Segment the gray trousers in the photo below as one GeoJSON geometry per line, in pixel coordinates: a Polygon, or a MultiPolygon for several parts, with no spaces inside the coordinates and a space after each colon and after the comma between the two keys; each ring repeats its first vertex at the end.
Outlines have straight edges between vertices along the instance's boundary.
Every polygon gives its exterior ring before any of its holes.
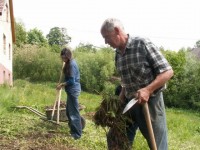
{"type": "MultiPolygon", "coordinates": [[[[160,92],[155,95],[155,96],[150,98],[148,102],[149,109],[151,120],[155,138],[156,143],[157,147],[157,150],[166,150],[168,149],[167,138],[167,131],[166,118],[165,109],[162,92],[160,92]]],[[[147,141],[148,144],[150,149],[152,149],[147,127],[144,115],[142,109],[142,105],[138,104],[136,104],[131,108],[130,112],[134,120],[137,124],[141,132],[147,141]]]]}

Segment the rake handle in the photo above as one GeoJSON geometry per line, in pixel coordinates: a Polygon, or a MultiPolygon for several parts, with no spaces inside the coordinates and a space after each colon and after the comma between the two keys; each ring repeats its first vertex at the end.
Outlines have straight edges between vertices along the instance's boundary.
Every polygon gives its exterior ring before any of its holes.
{"type": "Polygon", "coordinates": [[[57,124],[59,124],[60,110],[60,105],[61,91],[62,89],[59,90],[58,99],[57,112],[57,124]]]}
{"type": "MultiPolygon", "coordinates": [[[[59,114],[60,102],[62,87],[60,90],[56,90],[56,99],[54,103],[53,110],[51,116],[51,120],[53,120],[53,118],[55,111],[56,105],[57,103],[57,124],[59,124],[59,114]]],[[[60,84],[61,83],[63,72],[62,74],[63,67],[64,69],[65,62],[63,62],[61,71],[59,81],[58,83],[60,84]]]]}
{"type": "MultiPolygon", "coordinates": [[[[61,91],[62,89],[59,90],[56,90],[56,98],[54,103],[53,110],[52,109],[51,120],[53,120],[54,114],[55,113],[56,105],[57,104],[57,108],[59,108],[60,106],[59,106],[60,104],[58,103],[59,99],[60,99],[61,91]],[[58,103],[58,104],[57,103],[58,103]]],[[[58,116],[58,113],[57,113],[57,116],[58,116]]],[[[58,111],[58,109],[57,110],[58,111]]],[[[58,117],[57,117],[58,118],[58,117]]]]}

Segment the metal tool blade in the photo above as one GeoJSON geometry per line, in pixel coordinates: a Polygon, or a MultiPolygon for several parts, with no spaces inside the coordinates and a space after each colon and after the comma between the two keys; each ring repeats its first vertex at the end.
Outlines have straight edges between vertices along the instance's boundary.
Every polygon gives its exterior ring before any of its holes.
{"type": "Polygon", "coordinates": [[[135,98],[134,98],[130,100],[125,107],[123,111],[123,114],[127,112],[138,100],[135,98]]]}

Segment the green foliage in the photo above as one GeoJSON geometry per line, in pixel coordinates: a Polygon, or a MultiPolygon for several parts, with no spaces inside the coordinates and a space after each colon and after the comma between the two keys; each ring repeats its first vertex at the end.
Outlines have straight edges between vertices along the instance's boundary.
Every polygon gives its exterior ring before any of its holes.
{"type": "Polygon", "coordinates": [[[188,52],[183,50],[178,51],[180,52],[168,51],[164,51],[164,53],[166,57],[172,66],[172,67],[174,71],[174,76],[168,83],[167,89],[166,89],[164,93],[165,101],[166,105],[170,107],[177,107],[195,109],[200,109],[199,105],[200,103],[200,93],[199,95],[200,87],[200,75],[199,77],[200,71],[200,61],[198,60],[188,52]]]}
{"type": "MultiPolygon", "coordinates": [[[[177,52],[168,50],[166,51],[161,46],[161,50],[171,65],[174,71],[174,75],[172,79],[167,83],[167,88],[164,92],[165,102],[168,107],[180,107],[185,108],[200,109],[200,93],[199,95],[200,87],[200,62],[191,55],[188,50],[182,49],[177,52]]],[[[81,84],[83,90],[99,94],[104,93],[113,93],[114,89],[120,82],[114,82],[110,80],[114,76],[118,76],[117,72],[114,65],[114,52],[112,48],[108,47],[97,48],[91,44],[83,44],[81,43],[73,52],[79,66],[81,75],[81,84]]],[[[60,52],[61,46],[56,44],[51,45],[50,47],[46,47],[33,45],[23,45],[22,42],[20,47],[16,47],[13,58],[14,58],[13,62],[14,79],[26,79],[32,81],[50,81],[57,82],[59,78],[62,65],[60,58],[60,52]]],[[[35,35],[37,33],[42,34],[35,29],[28,35],[35,35]]],[[[19,24],[19,29],[24,29],[23,25],[19,24]]],[[[60,30],[60,28],[55,28],[54,27],[55,31],[60,30]]],[[[52,28],[52,32],[54,31],[52,28]]]]}
{"type": "Polygon", "coordinates": [[[167,106],[171,106],[178,107],[179,103],[177,100],[177,99],[180,95],[182,86],[181,87],[182,83],[179,81],[182,81],[184,77],[184,68],[186,61],[185,56],[185,52],[183,51],[179,51],[178,53],[174,51],[164,51],[165,56],[167,60],[168,60],[172,67],[174,71],[174,75],[172,79],[168,81],[167,88],[164,93],[165,97],[165,102],[167,106]]]}
{"type": "Polygon", "coordinates": [[[77,51],[80,52],[84,52],[95,53],[97,50],[93,45],[88,43],[89,44],[85,44],[81,43],[76,47],[76,53],[77,51]]]}
{"type": "Polygon", "coordinates": [[[113,95],[115,94],[116,85],[120,85],[119,84],[115,84],[110,82],[105,82],[104,88],[105,87],[103,91],[101,92],[102,94],[113,95]]]}
{"type": "Polygon", "coordinates": [[[200,41],[199,39],[196,43],[195,47],[198,48],[200,48],[200,41]]]}
{"type": "MultiPolygon", "coordinates": [[[[71,138],[69,129],[66,122],[60,123],[60,126],[42,120],[35,114],[26,109],[21,109],[13,108],[13,106],[23,105],[31,107],[36,109],[43,113],[45,112],[45,107],[54,104],[56,94],[54,85],[55,83],[46,82],[36,83],[31,83],[24,80],[14,80],[14,87],[0,86],[0,93],[1,97],[0,102],[0,114],[1,126],[0,131],[1,139],[3,144],[0,144],[0,149],[47,149],[51,150],[58,149],[71,149],[94,150],[103,150],[107,149],[106,136],[107,129],[97,128],[91,118],[93,115],[95,110],[100,104],[102,100],[102,96],[90,94],[82,92],[79,98],[79,102],[87,107],[81,111],[81,115],[86,119],[86,126],[84,129],[83,135],[81,139],[76,141],[71,138]]],[[[166,112],[167,117],[169,150],[198,150],[200,146],[200,116],[199,112],[189,110],[173,109],[167,109],[166,112]]],[[[149,149],[145,140],[139,130],[138,130],[134,141],[132,149],[137,150],[147,150],[149,149]]],[[[64,91],[62,91],[61,99],[65,99],[66,95],[64,91]]]]}
{"type": "Polygon", "coordinates": [[[49,46],[51,52],[59,53],[58,54],[59,56],[62,49],[62,47],[58,45],[54,44],[54,45],[49,46]]]}
{"type": "Polygon", "coordinates": [[[26,42],[26,37],[27,35],[26,30],[23,23],[21,22],[15,22],[15,28],[16,40],[15,44],[18,48],[19,47],[25,44],[26,42]]]}
{"type": "Polygon", "coordinates": [[[15,79],[27,79],[31,81],[52,81],[56,82],[59,80],[60,72],[60,71],[62,67],[62,63],[58,54],[56,53],[50,52],[48,48],[44,47],[39,47],[35,45],[26,45],[22,48],[16,48],[14,55],[14,62],[13,66],[14,76],[15,79]]]}
{"type": "Polygon", "coordinates": [[[57,45],[61,47],[65,46],[66,45],[70,42],[71,42],[71,37],[67,35],[67,29],[65,28],[53,27],[55,28],[51,28],[49,34],[46,35],[48,36],[46,36],[48,40],[49,45],[57,45]]]}
{"type": "Polygon", "coordinates": [[[28,32],[27,33],[28,37],[27,35],[27,43],[29,44],[43,46],[47,46],[47,41],[43,35],[43,33],[39,30],[37,28],[33,28],[35,29],[32,29],[28,32]]]}
{"type": "Polygon", "coordinates": [[[105,88],[105,84],[113,74],[114,73],[114,69],[113,52],[108,52],[101,50],[101,49],[95,52],[90,52],[90,53],[83,51],[85,52],[78,50],[78,51],[74,50],[74,55],[77,60],[80,69],[81,77],[81,84],[83,89],[87,91],[93,92],[97,92],[98,93],[104,90],[105,88]]]}

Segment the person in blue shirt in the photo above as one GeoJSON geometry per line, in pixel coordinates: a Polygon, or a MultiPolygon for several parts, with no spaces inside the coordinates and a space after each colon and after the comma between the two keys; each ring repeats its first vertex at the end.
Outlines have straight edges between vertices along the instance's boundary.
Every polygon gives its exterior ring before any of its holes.
{"type": "Polygon", "coordinates": [[[64,63],[65,61],[65,64],[63,68],[63,72],[65,79],[63,83],[58,84],[56,89],[59,90],[63,87],[64,87],[67,95],[66,109],[66,113],[68,118],[69,123],[68,124],[70,129],[70,133],[71,135],[75,140],[81,138],[82,132],[81,115],[80,117],[79,106],[78,97],[80,94],[81,90],[80,79],[80,75],[79,68],[75,60],[76,59],[73,59],[71,50],[68,48],[64,48],[61,52],[61,58],[64,63]]]}

